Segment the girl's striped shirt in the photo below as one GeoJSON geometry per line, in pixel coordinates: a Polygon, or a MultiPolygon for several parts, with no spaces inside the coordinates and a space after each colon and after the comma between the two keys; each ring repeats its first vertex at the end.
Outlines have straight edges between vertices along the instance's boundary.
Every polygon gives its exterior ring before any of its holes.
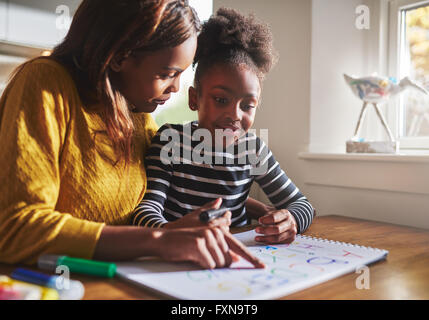
{"type": "Polygon", "coordinates": [[[263,140],[249,132],[226,150],[214,150],[209,139],[201,141],[196,134],[198,127],[198,122],[192,122],[184,125],[177,125],[169,124],[162,126],[154,137],[145,159],[145,163],[148,183],[146,192],[143,199],[133,212],[131,218],[134,225],[153,227],[161,227],[166,223],[180,218],[210,201],[222,197],[222,206],[228,208],[232,214],[232,226],[244,226],[248,221],[245,205],[252,183],[256,181],[268,197],[275,209],[287,209],[294,217],[297,223],[298,234],[304,232],[311,224],[314,213],[314,209],[307,199],[286,175],[263,140]]]}

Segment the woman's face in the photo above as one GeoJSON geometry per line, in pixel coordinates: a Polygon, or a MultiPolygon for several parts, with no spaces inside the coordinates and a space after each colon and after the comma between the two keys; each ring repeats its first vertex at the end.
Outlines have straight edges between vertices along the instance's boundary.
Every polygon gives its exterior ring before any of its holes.
{"type": "Polygon", "coordinates": [[[189,101],[191,110],[198,110],[199,127],[204,128],[209,130],[213,138],[213,142],[227,147],[233,143],[247,132],[253,124],[257,107],[260,100],[261,88],[259,79],[255,72],[245,65],[233,66],[220,64],[212,67],[201,77],[199,93],[191,87],[189,93],[189,101]],[[218,136],[223,135],[222,139],[216,139],[216,131],[218,132],[218,136]]]}
{"type": "Polygon", "coordinates": [[[122,95],[134,106],[133,112],[142,112],[151,113],[160,105],[164,104],[170,97],[172,93],[179,91],[180,77],[184,70],[188,68],[192,62],[194,57],[197,45],[197,37],[194,35],[181,44],[173,48],[167,48],[152,52],[145,53],[144,55],[136,57],[131,56],[125,59],[117,66],[112,66],[112,69],[115,73],[115,82],[122,95]]]}

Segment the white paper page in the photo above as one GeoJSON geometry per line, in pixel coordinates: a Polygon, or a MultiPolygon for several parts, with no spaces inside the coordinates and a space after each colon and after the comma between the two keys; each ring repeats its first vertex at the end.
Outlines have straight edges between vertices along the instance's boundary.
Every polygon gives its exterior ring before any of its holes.
{"type": "Polygon", "coordinates": [[[295,241],[291,244],[269,245],[258,244],[254,241],[255,231],[249,231],[233,235],[248,246],[249,250],[268,266],[264,269],[247,269],[251,264],[243,260],[235,263],[229,268],[210,270],[201,270],[193,264],[185,263],[169,263],[147,259],[135,262],[117,263],[118,273],[123,278],[174,298],[185,299],[275,299],[348,273],[353,272],[358,268],[386,257],[387,251],[331,241],[327,241],[298,235],[295,241]]]}

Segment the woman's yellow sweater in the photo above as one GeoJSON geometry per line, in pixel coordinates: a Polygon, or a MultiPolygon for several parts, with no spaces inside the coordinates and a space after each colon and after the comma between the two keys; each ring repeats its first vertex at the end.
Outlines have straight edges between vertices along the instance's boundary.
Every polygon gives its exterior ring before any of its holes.
{"type": "Polygon", "coordinates": [[[99,115],[85,111],[74,83],[66,69],[53,60],[41,58],[26,64],[8,86],[0,100],[0,262],[34,264],[41,253],[55,253],[91,259],[104,224],[112,225],[127,224],[130,214],[142,198],[146,188],[146,177],[143,159],[152,137],[156,133],[157,127],[151,116],[143,113],[132,115],[135,127],[132,162],[125,171],[123,164],[114,165],[115,157],[112,146],[106,134],[98,132],[106,129],[99,115]]]}

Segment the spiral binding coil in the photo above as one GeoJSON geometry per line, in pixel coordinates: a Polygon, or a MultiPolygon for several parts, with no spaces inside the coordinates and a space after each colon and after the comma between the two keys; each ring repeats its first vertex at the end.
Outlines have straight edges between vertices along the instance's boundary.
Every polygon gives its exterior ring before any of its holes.
{"type": "Polygon", "coordinates": [[[371,250],[377,252],[379,252],[388,253],[388,251],[384,249],[381,249],[367,246],[363,246],[355,244],[344,242],[327,239],[315,237],[304,235],[298,235],[297,238],[299,237],[305,240],[314,240],[315,242],[319,242],[326,243],[342,245],[344,246],[371,250]]]}

